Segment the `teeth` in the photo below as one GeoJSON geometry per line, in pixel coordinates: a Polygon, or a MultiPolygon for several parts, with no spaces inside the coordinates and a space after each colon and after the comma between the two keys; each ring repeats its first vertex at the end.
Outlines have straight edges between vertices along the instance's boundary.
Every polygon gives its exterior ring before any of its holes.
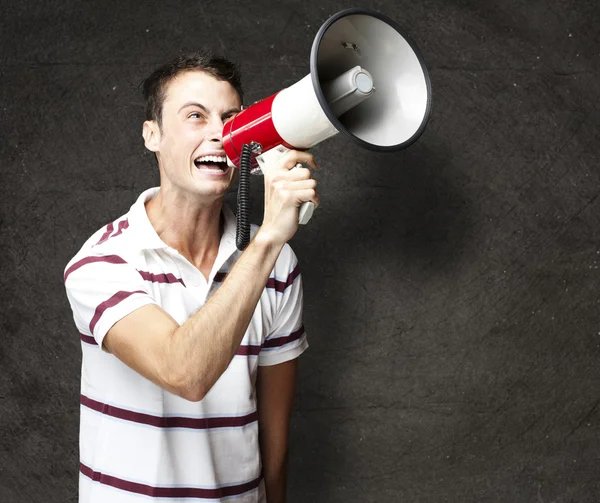
{"type": "Polygon", "coordinates": [[[226,163],[227,161],[226,157],[224,156],[215,156],[209,155],[207,156],[202,156],[196,159],[195,162],[198,163],[204,163],[208,162],[215,163],[226,163]]]}

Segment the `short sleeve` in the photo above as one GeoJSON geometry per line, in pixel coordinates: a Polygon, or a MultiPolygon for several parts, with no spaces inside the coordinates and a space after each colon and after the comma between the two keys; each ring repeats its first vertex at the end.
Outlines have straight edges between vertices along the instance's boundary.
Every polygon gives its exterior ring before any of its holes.
{"type": "Polygon", "coordinates": [[[117,255],[92,255],[73,259],[66,268],[64,277],[67,296],[72,309],[75,323],[81,334],[87,336],[92,336],[100,348],[106,334],[115,323],[138,308],[155,302],[143,278],[135,268],[117,255]]]}
{"type": "Polygon", "coordinates": [[[303,299],[302,278],[297,260],[290,247],[287,244],[282,253],[286,253],[289,257],[282,257],[284,262],[290,265],[283,270],[284,274],[280,274],[282,269],[277,267],[275,277],[269,279],[268,288],[273,289],[278,297],[278,306],[277,313],[263,344],[258,360],[258,365],[275,365],[296,358],[308,348],[308,343],[303,323],[303,299]],[[280,277],[276,276],[279,271],[280,277]]]}

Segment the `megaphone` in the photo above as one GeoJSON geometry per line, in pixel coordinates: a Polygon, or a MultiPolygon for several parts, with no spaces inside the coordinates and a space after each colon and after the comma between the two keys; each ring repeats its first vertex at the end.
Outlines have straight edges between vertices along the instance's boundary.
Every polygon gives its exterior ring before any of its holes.
{"type": "MultiPolygon", "coordinates": [[[[310,148],[340,132],[361,147],[376,151],[395,151],[409,146],[422,134],[429,116],[431,105],[431,84],[424,61],[417,46],[394,21],[377,12],[361,9],[347,9],[333,15],[320,28],[313,42],[310,57],[310,73],[295,84],[243,110],[223,125],[222,143],[230,166],[240,168],[237,222],[238,226],[237,249],[245,249],[250,239],[249,209],[248,205],[250,173],[258,174],[265,170],[290,149],[302,150],[310,148]]],[[[312,202],[304,202],[299,209],[299,222],[305,225],[311,217],[314,207],[312,202]]]]}

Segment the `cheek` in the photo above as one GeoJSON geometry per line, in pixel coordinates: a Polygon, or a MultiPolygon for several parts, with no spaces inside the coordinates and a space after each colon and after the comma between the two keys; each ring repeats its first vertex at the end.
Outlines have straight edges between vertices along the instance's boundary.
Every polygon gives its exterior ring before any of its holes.
{"type": "Polygon", "coordinates": [[[198,140],[198,134],[192,134],[188,131],[183,130],[176,134],[172,134],[167,137],[163,137],[163,141],[161,145],[161,150],[168,152],[170,157],[174,158],[189,157],[194,151],[199,143],[198,140]]]}

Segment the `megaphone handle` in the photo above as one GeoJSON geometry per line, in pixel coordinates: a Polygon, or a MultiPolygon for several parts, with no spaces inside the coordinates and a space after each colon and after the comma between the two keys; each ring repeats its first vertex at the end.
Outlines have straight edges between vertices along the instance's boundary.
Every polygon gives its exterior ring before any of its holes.
{"type": "Polygon", "coordinates": [[[299,224],[304,225],[308,223],[312,216],[315,208],[314,202],[309,201],[308,202],[304,202],[300,205],[299,210],[299,224]]]}
{"type": "MultiPolygon", "coordinates": [[[[268,170],[270,165],[279,161],[284,154],[290,150],[286,147],[282,145],[279,145],[257,156],[256,159],[263,173],[264,173],[268,170]]],[[[302,203],[299,208],[298,222],[303,225],[307,224],[311,218],[315,207],[314,202],[308,201],[302,203]]],[[[299,162],[293,169],[296,167],[300,167],[302,166],[299,162]]]]}

